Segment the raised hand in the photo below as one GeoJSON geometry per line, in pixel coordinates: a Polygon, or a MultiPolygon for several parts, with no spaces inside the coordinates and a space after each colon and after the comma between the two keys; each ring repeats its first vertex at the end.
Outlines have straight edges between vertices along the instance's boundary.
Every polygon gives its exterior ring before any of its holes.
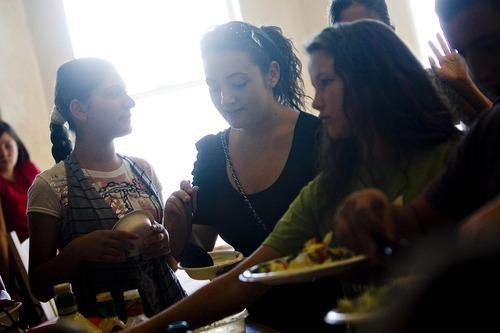
{"type": "Polygon", "coordinates": [[[460,120],[467,125],[471,124],[480,112],[492,106],[492,101],[480,90],[472,79],[469,74],[467,65],[464,60],[457,52],[448,45],[442,36],[438,32],[437,37],[441,50],[436,47],[432,41],[428,41],[430,46],[439,63],[437,63],[433,57],[429,57],[430,64],[433,70],[439,79],[447,84],[462,98],[465,103],[463,106],[463,114],[460,120]]]}
{"type": "Polygon", "coordinates": [[[173,192],[171,196],[167,200],[165,206],[165,225],[170,236],[170,248],[174,257],[179,260],[180,253],[186,242],[190,231],[187,227],[187,218],[185,206],[186,203],[190,202],[194,212],[196,208],[196,200],[198,188],[197,186],[192,186],[188,180],[183,180],[180,184],[180,190],[173,192]]]}
{"type": "Polygon", "coordinates": [[[438,62],[437,64],[436,61],[433,57],[429,56],[429,59],[431,67],[439,78],[443,81],[453,86],[462,82],[470,80],[470,77],[467,66],[464,60],[457,52],[457,51],[451,48],[444,39],[440,33],[436,34],[441,50],[431,41],[428,42],[438,62]]]}

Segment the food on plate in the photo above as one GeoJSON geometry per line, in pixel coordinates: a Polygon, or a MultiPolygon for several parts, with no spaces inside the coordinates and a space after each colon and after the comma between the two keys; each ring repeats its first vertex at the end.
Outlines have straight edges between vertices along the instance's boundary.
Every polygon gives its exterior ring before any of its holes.
{"type": "Polygon", "coordinates": [[[377,286],[372,285],[367,287],[362,293],[357,296],[350,298],[341,298],[337,303],[336,311],[342,313],[367,313],[377,311],[379,311],[389,303],[393,296],[401,293],[407,288],[417,282],[419,278],[417,275],[408,275],[406,276],[402,276],[391,280],[385,284],[377,286]]]}
{"type": "Polygon", "coordinates": [[[366,289],[363,293],[356,297],[352,298],[343,298],[339,300],[338,299],[336,311],[343,313],[364,313],[371,312],[375,310],[380,308],[380,304],[384,298],[388,291],[388,286],[378,286],[380,287],[371,286],[366,289]]]}
{"type": "Polygon", "coordinates": [[[320,264],[329,263],[345,259],[354,257],[354,253],[350,250],[344,247],[328,247],[329,241],[324,241],[332,238],[329,233],[322,242],[315,238],[314,237],[305,243],[302,251],[298,254],[294,256],[286,257],[274,260],[267,265],[260,265],[251,270],[252,273],[266,273],[287,270],[309,267],[320,264]]]}

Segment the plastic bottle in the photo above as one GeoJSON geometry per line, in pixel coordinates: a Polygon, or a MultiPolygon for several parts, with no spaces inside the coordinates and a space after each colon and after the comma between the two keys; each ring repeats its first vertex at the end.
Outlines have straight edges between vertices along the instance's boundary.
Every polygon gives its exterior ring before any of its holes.
{"type": "Polygon", "coordinates": [[[96,295],[97,306],[102,316],[102,319],[99,324],[99,328],[105,333],[117,332],[126,328],[125,323],[121,320],[117,316],[113,298],[112,297],[110,292],[104,292],[96,295]]]}
{"type": "Polygon", "coordinates": [[[72,291],[70,283],[61,283],[53,287],[55,295],[55,301],[59,317],[57,321],[62,325],[73,326],[89,333],[102,333],[102,330],[87,319],[79,312],[75,296],[72,291]]]}
{"type": "Polygon", "coordinates": [[[188,323],[185,321],[177,321],[179,322],[175,322],[168,325],[167,330],[168,333],[190,333],[193,331],[189,330],[189,328],[188,323]]]}
{"type": "Polygon", "coordinates": [[[133,327],[139,324],[148,320],[149,318],[144,314],[144,310],[139,292],[137,289],[134,289],[123,292],[124,302],[127,316],[126,327],[128,328],[133,327]]]}

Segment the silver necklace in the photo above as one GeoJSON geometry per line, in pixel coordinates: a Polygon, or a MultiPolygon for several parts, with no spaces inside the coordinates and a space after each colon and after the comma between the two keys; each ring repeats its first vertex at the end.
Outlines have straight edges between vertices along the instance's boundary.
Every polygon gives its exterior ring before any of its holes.
{"type": "Polygon", "coordinates": [[[224,130],[220,136],[223,149],[225,157],[227,163],[231,174],[240,194],[255,218],[257,222],[265,231],[270,232],[268,228],[262,221],[253,207],[246,195],[237,177],[232,163],[229,157],[228,150],[227,142],[225,137],[227,130],[224,130]]]}

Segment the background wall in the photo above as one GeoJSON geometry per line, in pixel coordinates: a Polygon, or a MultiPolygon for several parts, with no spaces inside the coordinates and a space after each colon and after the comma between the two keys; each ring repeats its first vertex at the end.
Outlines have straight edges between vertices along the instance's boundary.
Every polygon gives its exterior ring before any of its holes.
{"type": "MultiPolygon", "coordinates": [[[[54,162],[50,152],[51,145],[49,137],[49,118],[53,103],[53,92],[56,70],[63,63],[73,58],[73,55],[61,0],[0,0],[0,118],[10,123],[16,130],[25,143],[35,163],[42,169],[52,166],[54,162]]],[[[330,0],[239,0],[243,20],[258,25],[276,25],[281,27],[286,35],[293,40],[300,54],[304,67],[304,78],[309,95],[313,94],[307,71],[307,63],[302,45],[311,35],[327,26],[327,7],[330,0]]],[[[410,0],[387,0],[391,16],[397,28],[397,33],[410,47],[414,52],[419,53],[414,26],[408,11],[410,0]]]]}

